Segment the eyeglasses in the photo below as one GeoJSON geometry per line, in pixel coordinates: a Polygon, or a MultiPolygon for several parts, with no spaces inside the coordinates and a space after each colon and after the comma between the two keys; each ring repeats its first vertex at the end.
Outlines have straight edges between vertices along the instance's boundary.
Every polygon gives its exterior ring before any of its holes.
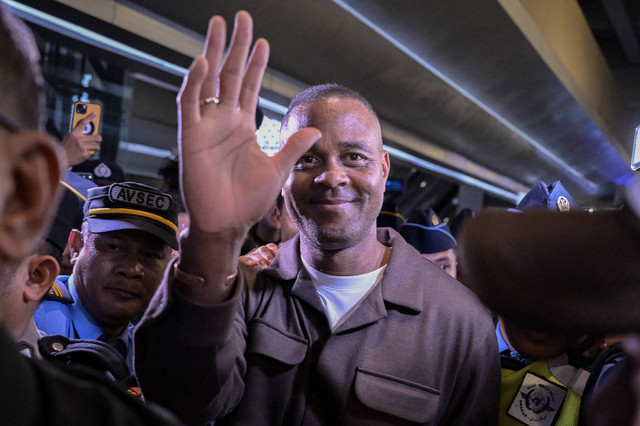
{"type": "Polygon", "coordinates": [[[15,119],[5,113],[1,111],[0,112],[0,125],[4,126],[6,128],[11,132],[15,133],[21,130],[22,128],[15,119]]]}

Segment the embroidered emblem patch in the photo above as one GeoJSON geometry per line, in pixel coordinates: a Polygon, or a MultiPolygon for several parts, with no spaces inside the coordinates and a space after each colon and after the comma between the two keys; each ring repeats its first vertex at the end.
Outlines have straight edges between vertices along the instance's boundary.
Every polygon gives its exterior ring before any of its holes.
{"type": "Polygon", "coordinates": [[[531,373],[527,373],[524,378],[520,388],[508,411],[509,415],[525,424],[530,425],[549,426],[553,425],[559,413],[567,393],[566,388],[546,380],[531,373]]]}
{"type": "Polygon", "coordinates": [[[170,208],[171,200],[169,196],[135,188],[114,184],[109,188],[109,200],[116,202],[123,202],[135,206],[156,209],[162,211],[166,211],[170,208]]]}
{"type": "Polygon", "coordinates": [[[100,163],[99,165],[94,168],[94,172],[95,176],[103,178],[108,178],[111,176],[112,172],[110,168],[104,163],[100,163]]]}
{"type": "Polygon", "coordinates": [[[564,196],[559,196],[556,203],[558,208],[560,212],[566,212],[570,211],[570,204],[568,199],[564,196]]]}

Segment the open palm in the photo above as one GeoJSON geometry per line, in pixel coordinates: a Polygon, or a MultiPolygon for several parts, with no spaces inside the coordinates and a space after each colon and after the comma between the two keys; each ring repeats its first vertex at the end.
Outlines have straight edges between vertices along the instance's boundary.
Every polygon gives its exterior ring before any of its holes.
{"type": "Polygon", "coordinates": [[[211,233],[234,229],[239,231],[246,230],[264,214],[272,203],[295,162],[321,135],[316,129],[304,129],[296,133],[276,156],[268,157],[261,150],[256,141],[255,114],[261,81],[267,63],[269,51],[268,43],[263,39],[257,40],[251,54],[252,24],[250,14],[238,12],[228,54],[223,57],[226,34],[226,23],[220,16],[211,19],[203,56],[196,58],[185,80],[179,96],[179,138],[183,197],[190,215],[191,229],[211,233]],[[201,100],[214,97],[216,101],[205,103],[201,100]]]}

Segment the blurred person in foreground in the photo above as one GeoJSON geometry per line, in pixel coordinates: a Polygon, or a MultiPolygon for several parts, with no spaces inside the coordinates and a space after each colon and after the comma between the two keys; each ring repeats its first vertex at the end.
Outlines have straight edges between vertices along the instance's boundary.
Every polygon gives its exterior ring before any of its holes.
{"type": "Polygon", "coordinates": [[[281,140],[286,142],[278,154],[268,158],[258,147],[253,119],[268,55],[268,42],[258,39],[251,54],[252,22],[248,12],[237,13],[229,52],[225,55],[226,22],[220,17],[211,18],[204,55],[194,60],[179,95],[179,140],[183,195],[191,221],[180,242],[180,256],[171,264],[166,282],[161,285],[135,334],[136,370],[145,398],[169,406],[190,424],[264,424],[496,424],[500,372],[492,321],[473,293],[422,257],[393,230],[375,228],[389,171],[389,155],[383,150],[380,124],[369,103],[358,94],[339,85],[313,86],[296,97],[283,120],[281,140]],[[283,187],[287,210],[300,230],[297,236],[282,245],[273,263],[265,269],[238,267],[238,257],[245,233],[267,210],[283,187]]]}
{"type": "MultiPolygon", "coordinates": [[[[496,328],[502,367],[502,392],[500,416],[500,425],[504,426],[532,422],[542,425],[556,423],[560,425],[577,425],[579,421],[583,398],[591,392],[593,383],[587,362],[582,355],[585,345],[590,342],[589,336],[573,333],[565,333],[524,326],[510,318],[498,315],[499,320],[496,328]]],[[[549,185],[542,181],[538,181],[516,206],[508,211],[514,214],[526,215],[533,211],[546,210],[560,214],[564,214],[581,209],[559,180],[549,185]]],[[[545,309],[547,305],[541,305],[539,309],[545,309]]]]}
{"type": "MultiPolygon", "coordinates": [[[[568,335],[626,333],[637,333],[640,329],[640,286],[640,270],[637,266],[640,258],[640,181],[636,180],[626,188],[625,205],[618,211],[605,211],[590,213],[582,211],[559,213],[542,210],[518,214],[494,212],[482,212],[465,227],[461,255],[465,271],[469,271],[467,283],[489,307],[518,326],[568,335]]],[[[583,416],[579,422],[589,426],[622,425],[640,425],[640,341],[637,334],[626,335],[622,343],[627,355],[583,403],[583,416]]]]}
{"type": "MultiPolygon", "coordinates": [[[[0,384],[0,404],[3,424],[18,425],[48,424],[53,425],[86,424],[147,424],[151,425],[176,424],[177,420],[165,413],[146,407],[109,382],[85,370],[62,369],[53,365],[21,356],[16,349],[15,341],[24,333],[31,315],[25,315],[24,282],[12,279],[16,276],[10,272],[33,252],[51,218],[49,214],[58,201],[57,192],[61,160],[55,141],[43,131],[44,123],[42,80],[38,63],[39,55],[32,35],[25,25],[9,13],[5,5],[0,2],[0,89],[3,94],[0,98],[0,273],[0,384]]],[[[29,291],[29,299],[38,297],[39,293],[29,291]]]]}

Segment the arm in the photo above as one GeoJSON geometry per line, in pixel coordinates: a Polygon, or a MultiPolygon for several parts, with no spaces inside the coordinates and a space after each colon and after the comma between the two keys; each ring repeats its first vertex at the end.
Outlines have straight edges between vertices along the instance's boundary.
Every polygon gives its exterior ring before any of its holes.
{"type": "Polygon", "coordinates": [[[146,398],[164,404],[190,423],[201,424],[224,415],[233,409],[242,396],[245,365],[244,352],[247,331],[241,301],[246,275],[240,274],[237,279],[227,279],[238,270],[238,259],[244,235],[272,204],[296,160],[320,137],[316,129],[304,129],[293,135],[283,149],[274,157],[267,157],[258,146],[255,133],[255,113],[262,76],[267,63],[268,43],[258,39],[251,54],[252,22],[249,13],[239,12],[237,16],[228,54],[223,58],[226,32],[225,21],[218,16],[211,19],[203,56],[195,58],[178,96],[181,190],[190,218],[190,227],[181,237],[179,264],[180,277],[174,277],[173,263],[135,334],[136,351],[135,355],[136,373],[146,398]],[[219,103],[200,101],[217,95],[219,103]]]}
{"type": "Polygon", "coordinates": [[[477,310],[470,310],[476,314],[471,323],[466,326],[467,334],[458,342],[458,357],[457,377],[453,394],[448,407],[444,423],[455,425],[498,425],[501,383],[500,363],[496,335],[491,318],[481,308],[477,310]]]}
{"type": "Polygon", "coordinates": [[[304,129],[296,133],[275,157],[267,157],[259,148],[255,133],[255,113],[261,81],[267,62],[269,48],[265,39],[259,39],[249,55],[252,36],[252,22],[249,13],[238,12],[228,54],[223,58],[226,29],[225,21],[220,17],[211,18],[204,55],[195,59],[184,81],[179,97],[179,140],[182,192],[191,220],[190,227],[181,240],[180,269],[187,273],[204,278],[204,286],[191,286],[179,283],[179,289],[187,299],[201,303],[215,303],[227,299],[232,289],[226,278],[236,272],[243,236],[272,204],[295,162],[321,135],[316,129],[304,129]],[[219,103],[202,104],[201,100],[217,96],[219,103]]]}
{"type": "Polygon", "coordinates": [[[100,150],[100,142],[102,141],[102,137],[97,134],[84,134],[83,131],[86,127],[96,115],[96,113],[92,113],[77,123],[77,125],[73,130],[63,138],[62,143],[67,158],[68,166],[74,166],[81,163],[91,157],[95,152],[100,150]]]}

